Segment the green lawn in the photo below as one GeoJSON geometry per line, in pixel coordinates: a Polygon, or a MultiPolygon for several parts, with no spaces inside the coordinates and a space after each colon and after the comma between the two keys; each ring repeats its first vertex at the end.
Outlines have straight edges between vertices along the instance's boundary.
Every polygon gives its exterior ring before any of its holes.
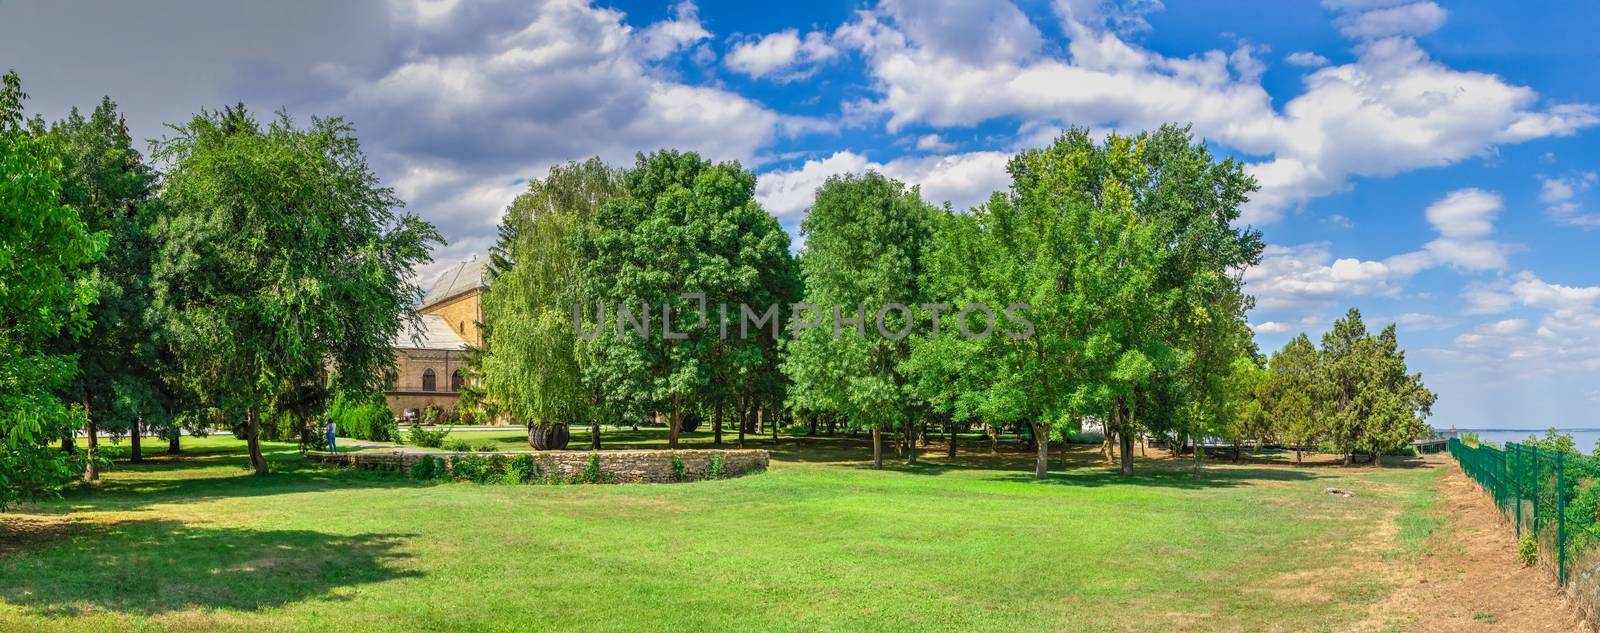
{"type": "MultiPolygon", "coordinates": [[[[323,469],[305,463],[290,445],[268,445],[276,473],[263,479],[246,476],[240,442],[223,437],[186,441],[186,456],[135,466],[119,462],[97,487],[71,491],[66,498],[0,517],[0,624],[0,631],[207,630],[274,631],[463,630],[638,630],[1341,631],[1371,619],[1390,589],[1391,568],[1414,557],[1432,522],[1432,484],[1437,467],[1355,468],[1211,464],[1197,481],[1184,461],[1141,460],[1139,476],[1112,475],[1092,448],[1077,448],[1046,482],[1030,480],[1028,454],[977,452],[954,460],[880,472],[864,468],[865,445],[847,440],[783,441],[768,472],[731,480],[672,485],[576,486],[492,486],[422,483],[387,474],[323,469]],[[1353,490],[1354,499],[1325,495],[1329,485],[1353,490]]],[[[490,436],[464,434],[475,444],[490,436]]]]}

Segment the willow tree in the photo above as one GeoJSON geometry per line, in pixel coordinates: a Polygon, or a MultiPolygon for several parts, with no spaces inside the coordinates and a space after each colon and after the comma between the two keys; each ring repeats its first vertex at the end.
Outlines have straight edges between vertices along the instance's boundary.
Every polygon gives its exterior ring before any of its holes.
{"type": "Polygon", "coordinates": [[[72,356],[48,348],[51,341],[62,334],[82,335],[90,324],[89,309],[96,297],[89,271],[105,249],[105,236],[91,232],[77,210],[61,203],[61,162],[52,143],[36,127],[25,124],[22,106],[25,97],[17,74],[9,72],[0,83],[0,435],[0,510],[15,501],[52,493],[71,479],[67,457],[45,444],[71,431],[82,421],[82,409],[67,406],[51,391],[71,382],[78,369],[72,356]]]}
{"type": "MultiPolygon", "coordinates": [[[[888,308],[892,304],[917,307],[927,302],[923,281],[925,254],[932,240],[934,221],[940,210],[921,200],[920,191],[871,171],[864,175],[833,176],[817,190],[815,202],[801,227],[807,246],[799,260],[806,304],[814,306],[807,314],[795,314],[796,326],[817,325],[797,332],[790,346],[784,370],[794,384],[790,400],[791,408],[838,413],[852,426],[872,433],[874,467],[882,468],[882,433],[909,429],[921,407],[906,365],[913,345],[909,337],[889,337],[915,325],[906,323],[912,315],[888,308]]],[[[915,460],[915,446],[906,445],[908,459],[915,460]]]]}
{"type": "Polygon", "coordinates": [[[572,320],[573,308],[582,301],[579,273],[580,254],[575,241],[580,228],[591,222],[597,209],[622,192],[622,173],[594,158],[587,161],[554,166],[545,178],[530,181],[528,188],[505,209],[490,271],[490,282],[483,299],[486,345],[476,356],[474,372],[486,397],[498,411],[526,424],[537,449],[547,446],[541,436],[585,420],[591,423],[591,447],[600,448],[599,419],[593,410],[596,399],[584,379],[583,356],[572,320]]]}
{"type": "Polygon", "coordinates": [[[186,385],[233,415],[239,415],[255,473],[269,471],[259,446],[261,417],[276,405],[312,390],[364,393],[377,391],[394,362],[391,343],[422,293],[410,279],[415,265],[429,261],[429,245],[442,241],[434,228],[417,217],[397,212],[404,203],[369,170],[351,126],[341,119],[316,117],[303,129],[282,113],[263,130],[240,106],[217,113],[203,111],[157,144],[153,156],[167,168],[161,200],[168,208],[155,230],[159,245],[154,272],[154,305],[167,321],[186,385]]]}

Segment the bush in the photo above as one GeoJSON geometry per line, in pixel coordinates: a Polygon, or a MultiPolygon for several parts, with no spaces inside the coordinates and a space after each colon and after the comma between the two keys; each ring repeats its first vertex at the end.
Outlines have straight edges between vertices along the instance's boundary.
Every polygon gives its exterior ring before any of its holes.
{"type": "Polygon", "coordinates": [[[505,479],[509,468],[509,460],[503,455],[494,455],[487,459],[485,468],[483,470],[480,477],[474,481],[485,484],[492,483],[500,483],[505,479]]]}
{"type": "Polygon", "coordinates": [[[1069,431],[1064,438],[1067,443],[1078,444],[1102,444],[1105,439],[1104,433],[1096,432],[1069,431]]]}
{"type": "Polygon", "coordinates": [[[432,480],[442,478],[445,473],[444,463],[430,455],[424,455],[411,466],[410,474],[412,478],[422,480],[432,480]]]}
{"type": "Polygon", "coordinates": [[[1537,563],[1539,555],[1539,546],[1534,536],[1530,533],[1524,533],[1521,538],[1519,546],[1519,556],[1524,567],[1530,567],[1537,563]]]}
{"type": "Polygon", "coordinates": [[[445,438],[451,430],[450,428],[436,431],[428,431],[419,424],[412,423],[408,433],[407,442],[417,446],[429,448],[442,448],[445,438]]]}
{"type": "Polygon", "coordinates": [[[724,457],[722,453],[713,453],[709,460],[707,475],[707,479],[720,479],[727,476],[727,471],[724,457]]]}
{"type": "Polygon", "coordinates": [[[449,444],[449,450],[456,452],[472,452],[473,449],[470,443],[464,440],[455,440],[449,444]]]}
{"type": "Polygon", "coordinates": [[[682,481],[686,479],[686,466],[675,451],[671,456],[671,466],[675,480],[682,481]]]}
{"type": "Polygon", "coordinates": [[[476,450],[480,452],[494,452],[498,451],[498,446],[492,442],[486,442],[479,445],[476,450]]]}
{"type": "Polygon", "coordinates": [[[344,394],[340,394],[326,412],[325,419],[336,424],[338,435],[356,439],[376,441],[398,441],[400,437],[397,423],[382,397],[378,395],[366,398],[349,397],[344,394]]]}
{"type": "Polygon", "coordinates": [[[538,475],[538,466],[532,455],[522,454],[510,460],[501,479],[502,484],[524,484],[533,482],[538,475]]]}
{"type": "Polygon", "coordinates": [[[471,454],[454,456],[450,460],[452,480],[459,481],[481,482],[485,481],[488,468],[488,461],[482,456],[471,454]]]}
{"type": "MultiPolygon", "coordinates": [[[[590,453],[589,457],[578,477],[578,481],[582,483],[601,483],[606,480],[605,475],[601,468],[599,453],[590,453]]],[[[676,455],[674,455],[675,464],[682,464],[676,461],[676,455]]]]}

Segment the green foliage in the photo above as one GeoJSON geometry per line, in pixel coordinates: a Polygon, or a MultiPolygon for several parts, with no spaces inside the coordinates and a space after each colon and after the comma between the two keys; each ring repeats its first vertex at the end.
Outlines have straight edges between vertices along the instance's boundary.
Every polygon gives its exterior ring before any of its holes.
{"type": "MultiPolygon", "coordinates": [[[[754,200],[755,176],[735,163],[712,164],[693,153],[664,151],[639,156],[634,167],[625,173],[623,194],[598,207],[592,222],[582,227],[577,238],[578,266],[586,311],[593,315],[596,304],[615,312],[619,304],[644,317],[650,332],[642,337],[630,328],[624,333],[614,313],[584,347],[586,385],[601,397],[605,409],[619,415],[651,410],[669,410],[675,422],[697,397],[718,396],[717,388],[731,386],[750,395],[760,386],[775,388],[776,349],[771,343],[735,345],[719,337],[723,304],[737,312],[739,302],[757,308],[792,297],[785,275],[790,270],[787,233],[754,200]],[[666,338],[661,332],[670,312],[670,328],[684,338],[666,338]],[[704,301],[684,296],[687,292],[704,294],[704,301]],[[714,375],[726,381],[713,386],[714,375]]],[[[678,429],[672,428],[669,441],[675,446],[678,429]]]]}
{"type": "Polygon", "coordinates": [[[10,71],[0,84],[0,445],[0,510],[15,502],[54,495],[77,470],[63,455],[42,446],[82,425],[87,414],[81,406],[68,406],[52,392],[66,386],[80,372],[73,354],[49,348],[55,343],[81,339],[93,326],[91,307],[97,299],[97,288],[90,267],[104,255],[107,236],[92,231],[78,210],[62,203],[62,159],[56,143],[39,129],[41,125],[24,126],[20,78],[10,71]]]}
{"type": "Polygon", "coordinates": [[[679,481],[683,481],[687,478],[686,466],[675,450],[671,455],[671,467],[673,474],[674,480],[679,481]]]}
{"type": "MultiPolygon", "coordinates": [[[[607,478],[602,468],[599,454],[591,452],[589,456],[578,476],[579,483],[601,483],[605,482],[607,478]]],[[[680,462],[675,462],[675,470],[682,463],[680,462]]],[[[674,460],[677,456],[674,452],[674,460]]]]}
{"type": "Polygon", "coordinates": [[[587,418],[595,397],[583,381],[582,354],[571,320],[574,306],[582,300],[579,276],[580,256],[576,241],[578,232],[592,221],[597,208],[622,193],[622,174],[596,159],[553,167],[545,179],[530,181],[527,191],[517,197],[506,210],[500,225],[500,238],[493,250],[489,272],[491,282],[483,297],[485,347],[469,356],[469,368],[477,378],[485,399],[517,422],[576,424],[587,418]]]}
{"type": "Polygon", "coordinates": [[[446,465],[440,460],[431,455],[423,455],[411,465],[410,476],[415,479],[424,480],[432,480],[442,478],[446,470],[446,465]]]}
{"type": "Polygon", "coordinates": [[[1524,567],[1531,567],[1538,562],[1539,554],[1539,543],[1531,532],[1525,532],[1521,537],[1519,541],[1518,553],[1520,561],[1524,567]]]}
{"type": "Polygon", "coordinates": [[[441,448],[447,436],[454,427],[431,431],[427,430],[420,423],[414,422],[409,426],[406,442],[419,447],[432,448],[441,448]]]}
{"type": "Polygon", "coordinates": [[[374,394],[365,398],[339,394],[324,416],[325,421],[336,423],[338,435],[357,439],[388,442],[400,440],[400,436],[397,422],[381,395],[374,394]]]}
{"type": "MultiPolygon", "coordinates": [[[[165,167],[161,201],[169,211],[154,230],[159,245],[154,272],[154,308],[169,325],[185,385],[248,421],[247,428],[286,394],[305,388],[361,393],[376,391],[393,363],[391,344],[421,292],[410,279],[415,265],[429,261],[428,247],[441,240],[433,227],[415,216],[396,213],[402,203],[369,169],[350,125],[339,118],[313,117],[308,127],[299,127],[283,112],[263,129],[240,107],[220,113],[203,111],[155,145],[154,157],[165,167]]],[[[251,456],[259,474],[267,463],[255,452],[251,456]]]]}
{"type": "Polygon", "coordinates": [[[540,474],[538,465],[532,455],[522,454],[516,456],[510,460],[506,467],[502,482],[509,485],[534,483],[536,479],[540,474]]]}
{"type": "Polygon", "coordinates": [[[486,442],[478,445],[475,450],[479,452],[494,452],[498,451],[498,446],[492,442],[486,442]]]}
{"type": "Polygon", "coordinates": [[[455,481],[483,483],[491,479],[490,461],[481,455],[470,454],[455,455],[449,458],[451,479],[455,481]]]}
{"type": "Polygon", "coordinates": [[[467,440],[456,440],[451,442],[448,450],[455,452],[470,452],[474,450],[472,446],[467,440]]]}
{"type": "Polygon", "coordinates": [[[728,473],[724,455],[719,452],[715,452],[710,455],[708,467],[706,475],[707,479],[721,479],[727,477],[728,473]]]}

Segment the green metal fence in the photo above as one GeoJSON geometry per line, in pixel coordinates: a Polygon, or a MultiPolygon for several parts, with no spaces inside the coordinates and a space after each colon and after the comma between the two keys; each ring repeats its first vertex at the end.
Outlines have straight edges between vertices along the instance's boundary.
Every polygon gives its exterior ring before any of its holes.
{"type": "Polygon", "coordinates": [[[1539,545],[1541,563],[1550,567],[1560,585],[1567,586],[1572,560],[1576,555],[1584,553],[1600,534],[1595,532],[1593,517],[1586,521],[1569,521],[1568,508],[1580,479],[1593,473],[1592,460],[1581,456],[1515,443],[1507,443],[1503,449],[1486,446],[1471,446],[1453,437],[1449,443],[1449,451],[1462,467],[1465,473],[1479,484],[1493,499],[1503,515],[1512,523],[1519,539],[1526,533],[1532,535],[1539,545]]]}

